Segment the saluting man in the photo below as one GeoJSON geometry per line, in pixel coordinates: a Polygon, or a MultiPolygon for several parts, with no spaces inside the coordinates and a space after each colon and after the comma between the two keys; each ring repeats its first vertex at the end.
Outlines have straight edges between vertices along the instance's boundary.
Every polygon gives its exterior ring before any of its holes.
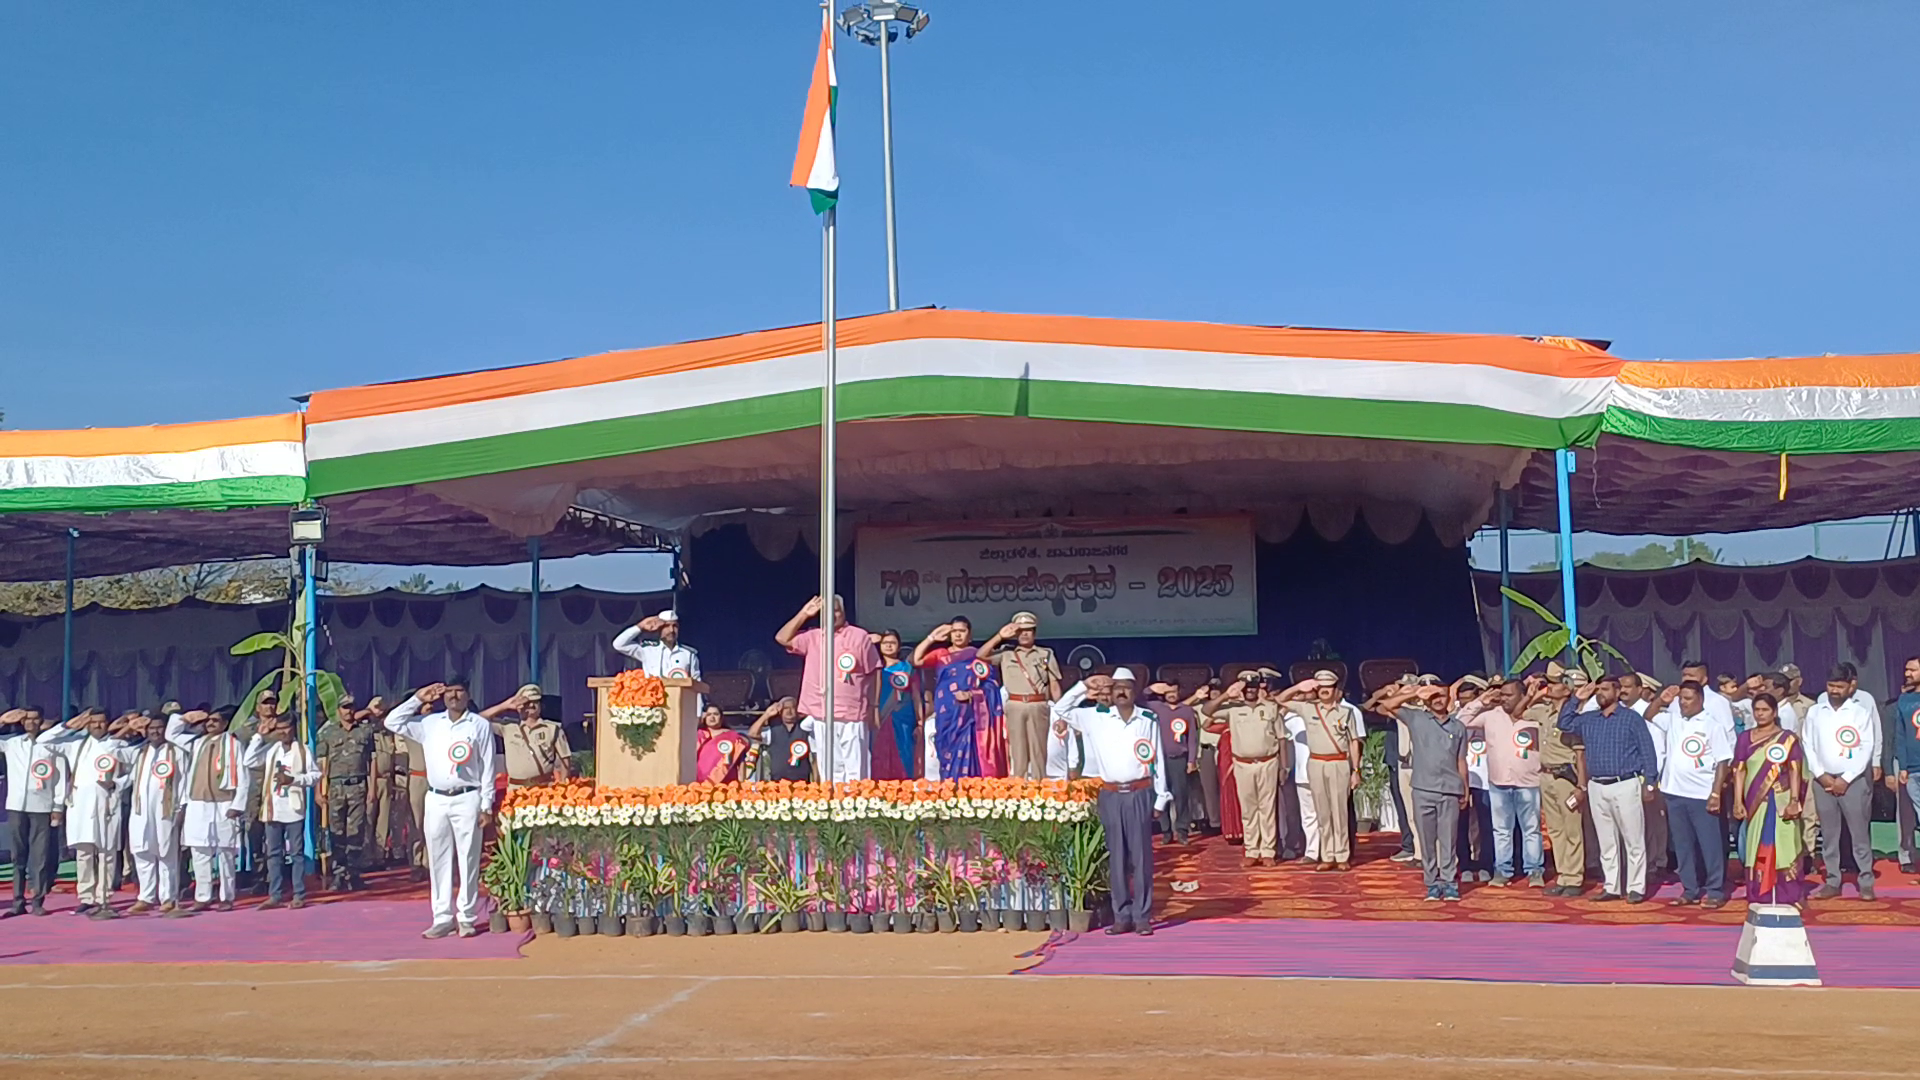
{"type": "Polygon", "coordinates": [[[570,777],[570,759],[572,751],[561,724],[542,717],[543,692],[537,684],[529,683],[521,687],[513,697],[483,712],[495,734],[502,738],[509,789],[555,783],[565,783],[570,777]],[[509,715],[516,717],[517,723],[500,719],[509,715]]]}
{"type": "Polygon", "coordinates": [[[113,867],[118,857],[123,824],[120,795],[131,785],[130,754],[120,736],[133,723],[144,719],[132,712],[110,724],[104,711],[91,708],[64,724],[40,734],[39,743],[55,748],[66,757],[67,775],[72,778],[66,798],[65,832],[67,843],[75,849],[78,904],[74,914],[104,919],[118,917],[111,905],[113,867]]]}
{"type": "Polygon", "coordinates": [[[43,726],[42,712],[36,708],[10,710],[0,716],[0,729],[19,725],[20,731],[0,738],[0,750],[4,751],[8,774],[6,801],[12,869],[13,901],[8,913],[15,916],[25,914],[30,900],[34,915],[45,915],[44,898],[51,884],[52,830],[62,825],[67,777],[64,755],[37,742],[43,726]]]}
{"type": "Polygon", "coordinates": [[[145,742],[136,749],[132,767],[133,786],[128,823],[128,844],[138,880],[138,897],[127,913],[140,915],[157,908],[165,916],[177,912],[179,896],[179,837],[187,803],[189,754],[166,740],[167,721],[154,716],[144,720],[145,742]]]}
{"type": "Polygon", "coordinates": [[[1280,694],[1278,700],[1292,715],[1287,727],[1291,732],[1296,724],[1303,728],[1309,754],[1308,771],[1309,785],[1318,825],[1317,870],[1350,870],[1351,840],[1348,810],[1351,793],[1358,786],[1360,775],[1360,736],[1364,723],[1352,705],[1341,698],[1339,677],[1332,671],[1324,669],[1280,694]]]}
{"type": "Polygon", "coordinates": [[[1112,675],[1112,704],[1056,711],[1054,731],[1064,737],[1069,727],[1082,735],[1085,758],[1084,775],[1101,779],[1097,808],[1109,853],[1109,883],[1115,919],[1107,934],[1122,934],[1130,927],[1142,937],[1153,934],[1150,910],[1153,882],[1153,837],[1156,815],[1172,801],[1165,780],[1159,721],[1152,711],[1135,706],[1136,680],[1132,670],[1120,667],[1112,675]]]}
{"type": "Polygon", "coordinates": [[[494,793],[494,738],[489,722],[472,708],[466,680],[457,678],[422,688],[389,714],[384,722],[388,730],[417,742],[422,748],[428,789],[424,801],[424,828],[434,922],[421,936],[436,940],[457,932],[462,937],[474,937],[478,931],[478,888],[483,831],[490,822],[494,793]],[[444,702],[444,711],[426,715],[427,705],[444,702]]]}
{"type": "Polygon", "coordinates": [[[196,899],[190,910],[200,912],[211,906],[223,911],[232,911],[236,894],[236,873],[239,850],[244,836],[243,816],[253,790],[251,773],[242,762],[243,747],[228,727],[230,719],[226,711],[207,712],[196,710],[170,717],[166,738],[189,755],[187,802],[181,841],[191,850],[196,899]]]}
{"type": "Polygon", "coordinates": [[[1253,680],[1239,680],[1211,697],[1202,708],[1216,734],[1231,735],[1232,769],[1243,824],[1245,857],[1249,866],[1276,865],[1278,850],[1278,781],[1287,764],[1286,753],[1288,741],[1283,733],[1279,708],[1271,701],[1249,699],[1249,691],[1257,686],[1258,672],[1252,672],[1253,680]]]}
{"type": "Polygon", "coordinates": [[[676,611],[670,609],[645,618],[619,635],[611,645],[614,650],[633,659],[646,674],[659,678],[684,678],[696,683],[695,715],[704,710],[702,696],[707,689],[701,681],[700,663],[696,650],[680,642],[679,618],[676,611]],[[642,635],[657,635],[652,640],[642,640],[642,635]]]}
{"type": "Polygon", "coordinates": [[[326,823],[333,863],[332,870],[333,887],[337,892],[362,888],[361,873],[366,867],[365,845],[368,817],[377,807],[378,793],[371,775],[376,752],[377,728],[350,695],[342,695],[336,706],[337,717],[326,722],[317,733],[315,751],[321,771],[321,797],[326,809],[326,823]]]}
{"type": "Polygon", "coordinates": [[[1005,697],[1004,712],[1009,752],[1009,776],[1041,779],[1045,773],[1051,704],[1061,696],[1060,666],[1052,649],[1036,645],[1038,618],[1032,612],[1016,612],[1009,624],[983,646],[980,654],[997,665],[1005,697]],[[994,650],[1009,636],[1015,643],[1011,649],[994,650]]]}

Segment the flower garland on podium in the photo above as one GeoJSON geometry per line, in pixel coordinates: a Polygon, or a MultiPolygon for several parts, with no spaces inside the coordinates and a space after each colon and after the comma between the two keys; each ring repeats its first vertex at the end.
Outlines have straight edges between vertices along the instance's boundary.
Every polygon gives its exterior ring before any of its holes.
{"type": "Polygon", "coordinates": [[[624,671],[616,676],[609,693],[609,717],[621,742],[637,755],[649,754],[656,745],[667,721],[666,690],[663,680],[638,669],[624,671]]]}

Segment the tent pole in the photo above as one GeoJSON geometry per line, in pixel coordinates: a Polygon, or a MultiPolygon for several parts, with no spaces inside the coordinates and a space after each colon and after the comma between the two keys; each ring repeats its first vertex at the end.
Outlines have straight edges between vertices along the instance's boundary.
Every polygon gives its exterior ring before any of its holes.
{"type": "Polygon", "coordinates": [[[528,544],[530,567],[530,611],[529,682],[536,685],[541,684],[541,630],[540,621],[541,581],[541,553],[540,536],[529,537],[528,544]]]}
{"type": "Polygon", "coordinates": [[[1572,534],[1569,476],[1575,469],[1575,457],[1572,449],[1557,449],[1556,454],[1556,489],[1558,505],[1559,545],[1559,556],[1563,604],[1563,619],[1569,631],[1569,654],[1579,634],[1572,534]]]}
{"type": "MultiPolygon", "coordinates": [[[[302,696],[302,719],[307,747],[311,755],[317,744],[318,711],[318,657],[319,625],[315,571],[316,550],[312,545],[301,547],[302,598],[301,603],[304,615],[303,636],[303,656],[304,684],[302,696]]],[[[317,856],[315,814],[306,814],[304,827],[307,852],[317,856]]],[[[295,873],[304,872],[304,868],[296,866],[295,873]]]]}
{"type": "Polygon", "coordinates": [[[75,591],[77,529],[69,528],[67,534],[64,591],[63,632],[63,650],[60,705],[56,721],[63,722],[74,714],[73,659],[73,626],[75,591]]]}
{"type": "Polygon", "coordinates": [[[1497,489],[1500,583],[1503,590],[1500,601],[1501,615],[1500,634],[1501,656],[1501,669],[1503,673],[1510,671],[1513,659],[1511,633],[1511,601],[1504,590],[1511,586],[1510,559],[1510,506],[1506,489],[1497,489]]]}
{"type": "Polygon", "coordinates": [[[819,542],[819,565],[821,609],[818,617],[821,631],[822,671],[822,744],[817,750],[822,767],[822,781],[829,783],[833,781],[836,716],[834,697],[838,667],[837,628],[834,615],[836,535],[836,401],[837,379],[836,333],[836,209],[829,205],[823,216],[823,318],[822,333],[824,360],[820,441],[821,467],[819,542]]]}

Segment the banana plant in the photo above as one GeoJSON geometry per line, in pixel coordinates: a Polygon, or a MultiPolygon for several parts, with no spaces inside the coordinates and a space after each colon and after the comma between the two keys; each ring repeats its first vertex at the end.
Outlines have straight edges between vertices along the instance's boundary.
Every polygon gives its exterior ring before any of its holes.
{"type": "MultiPolygon", "coordinates": [[[[282,651],[282,662],[279,668],[269,672],[256,683],[240,704],[237,719],[242,721],[253,715],[259,696],[272,689],[281,700],[295,702],[290,714],[300,718],[302,739],[310,738],[312,733],[305,729],[307,713],[304,700],[307,681],[304,646],[307,621],[304,597],[295,595],[292,611],[292,623],[286,633],[266,632],[255,634],[231,646],[230,655],[245,656],[278,649],[282,651]]],[[[319,724],[334,715],[338,702],[345,694],[344,683],[337,674],[315,668],[314,674],[318,700],[316,714],[319,724]]]]}
{"type": "Polygon", "coordinates": [[[1532,612],[1547,624],[1547,629],[1532,639],[1513,660],[1509,675],[1522,673],[1533,661],[1553,658],[1569,651],[1590,678],[1598,679],[1606,667],[1601,652],[1613,657],[1630,669],[1631,664],[1623,654],[1606,642],[1574,633],[1561,618],[1531,598],[1510,587],[1502,586],[1501,591],[1507,598],[1532,612]]]}

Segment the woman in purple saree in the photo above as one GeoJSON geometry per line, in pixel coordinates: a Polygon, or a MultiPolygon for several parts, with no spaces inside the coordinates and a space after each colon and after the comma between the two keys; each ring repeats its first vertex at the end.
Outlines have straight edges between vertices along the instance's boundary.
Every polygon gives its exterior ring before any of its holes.
{"type": "Polygon", "coordinates": [[[1006,752],[1000,688],[995,667],[981,657],[979,648],[971,643],[971,626],[963,616],[935,629],[915,650],[915,663],[934,668],[934,742],[941,780],[1006,774],[1006,752]],[[945,644],[934,645],[944,637],[945,644]]]}

